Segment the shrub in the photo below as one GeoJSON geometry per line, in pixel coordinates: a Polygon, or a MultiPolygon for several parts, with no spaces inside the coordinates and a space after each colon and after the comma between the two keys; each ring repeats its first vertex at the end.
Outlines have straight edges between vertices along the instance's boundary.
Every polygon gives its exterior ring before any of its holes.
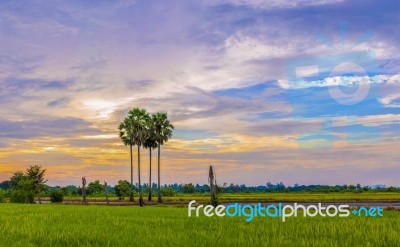
{"type": "Polygon", "coordinates": [[[34,203],[34,195],[33,193],[29,191],[19,190],[13,190],[10,195],[10,202],[13,203],[34,203]]]}
{"type": "Polygon", "coordinates": [[[113,188],[115,188],[115,192],[116,194],[119,198],[121,200],[125,197],[129,197],[132,191],[132,189],[129,182],[125,180],[124,181],[120,180],[116,186],[113,188]]]}
{"type": "Polygon", "coordinates": [[[175,196],[176,194],[176,193],[173,189],[168,187],[169,188],[161,188],[161,192],[162,196],[175,196]]]}
{"type": "Polygon", "coordinates": [[[62,190],[55,190],[51,191],[50,195],[50,199],[52,203],[63,202],[64,194],[62,190]]]}
{"type": "Polygon", "coordinates": [[[187,184],[184,184],[183,187],[183,193],[193,193],[195,192],[195,188],[193,184],[191,183],[187,184]]]}

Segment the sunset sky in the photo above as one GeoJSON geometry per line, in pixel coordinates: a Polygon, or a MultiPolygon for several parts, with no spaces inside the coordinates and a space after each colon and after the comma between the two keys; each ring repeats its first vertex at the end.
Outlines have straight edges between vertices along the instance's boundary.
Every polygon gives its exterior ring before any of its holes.
{"type": "MultiPolygon", "coordinates": [[[[224,0],[166,0],[30,1],[3,0],[0,5],[0,181],[6,180],[13,172],[37,163],[47,168],[48,185],[79,184],[81,176],[86,176],[89,181],[98,179],[113,184],[130,176],[129,149],[123,145],[118,136],[118,125],[130,108],[139,106],[154,112],[165,111],[176,128],[172,139],[162,147],[162,183],[207,183],[207,170],[209,165],[215,166],[218,183],[231,183],[262,185],[269,181],[290,184],[375,184],[400,185],[400,5],[397,0],[379,1],[304,0],[300,1],[224,0]],[[364,68],[363,57],[357,56],[367,75],[346,70],[346,82],[337,82],[349,95],[368,79],[370,87],[366,98],[353,104],[335,99],[329,90],[336,79],[324,63],[339,54],[346,60],[352,52],[375,54],[374,61],[364,68]],[[306,77],[294,83],[291,77],[292,65],[309,65],[310,60],[320,63],[320,74],[306,77]]],[[[142,174],[144,182],[148,181],[148,150],[142,150],[142,174]]],[[[138,177],[135,163],[134,178],[138,177]]]]}

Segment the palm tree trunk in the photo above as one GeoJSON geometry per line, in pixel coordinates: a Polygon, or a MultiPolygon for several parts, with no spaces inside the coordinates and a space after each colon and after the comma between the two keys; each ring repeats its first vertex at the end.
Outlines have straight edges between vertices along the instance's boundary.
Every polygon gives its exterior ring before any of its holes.
{"type": "Polygon", "coordinates": [[[143,201],[141,189],[141,184],[140,167],[140,145],[138,145],[138,178],[139,194],[139,203],[142,208],[143,205],[143,201]]]}
{"type": "Polygon", "coordinates": [[[160,185],[160,142],[158,145],[158,203],[163,203],[161,196],[160,185]]]}
{"type": "Polygon", "coordinates": [[[149,190],[148,201],[151,202],[152,198],[152,178],[151,180],[152,172],[152,149],[151,147],[149,148],[150,162],[149,178],[149,190]]]}
{"type": "Polygon", "coordinates": [[[132,158],[133,160],[132,153],[132,145],[130,145],[130,156],[131,172],[131,183],[130,198],[130,202],[134,202],[133,189],[133,163],[132,158]]]}

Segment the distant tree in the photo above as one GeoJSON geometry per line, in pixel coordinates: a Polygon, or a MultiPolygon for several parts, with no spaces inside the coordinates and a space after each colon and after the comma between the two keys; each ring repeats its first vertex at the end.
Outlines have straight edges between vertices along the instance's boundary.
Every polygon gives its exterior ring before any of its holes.
{"type": "Polygon", "coordinates": [[[356,186],[354,185],[349,185],[348,188],[349,191],[354,191],[356,188],[356,186]]]}
{"type": "Polygon", "coordinates": [[[163,187],[162,189],[161,187],[161,192],[162,196],[169,196],[171,197],[176,195],[176,191],[170,187],[163,187]]]}
{"type": "Polygon", "coordinates": [[[267,182],[266,187],[266,192],[273,192],[274,190],[274,186],[271,182],[267,182]]]}
{"type": "Polygon", "coordinates": [[[46,170],[44,169],[39,165],[35,165],[33,166],[29,166],[26,172],[26,176],[32,183],[34,189],[37,193],[38,203],[41,204],[41,198],[40,196],[45,184],[48,180],[47,181],[44,177],[46,170]]]}
{"type": "Polygon", "coordinates": [[[6,190],[10,188],[11,186],[10,181],[7,180],[0,183],[0,189],[2,189],[6,190]]]}
{"type": "Polygon", "coordinates": [[[14,172],[12,176],[10,178],[10,187],[13,189],[22,189],[21,187],[23,180],[26,180],[26,177],[24,173],[20,171],[16,171],[18,172],[14,172]]]}
{"type": "Polygon", "coordinates": [[[120,180],[117,185],[114,186],[115,192],[117,196],[118,196],[120,200],[127,196],[130,196],[132,192],[132,187],[130,183],[128,181],[124,180],[120,180]]]}
{"type": "Polygon", "coordinates": [[[64,195],[72,196],[76,196],[82,193],[77,189],[79,188],[74,185],[67,185],[69,186],[62,187],[61,190],[63,191],[64,195]]]}
{"type": "Polygon", "coordinates": [[[27,176],[22,172],[18,171],[13,173],[13,174],[10,178],[11,193],[10,194],[10,202],[15,203],[34,203],[34,194],[32,181],[28,180],[27,176]]]}
{"type": "Polygon", "coordinates": [[[183,187],[183,193],[193,193],[195,192],[195,188],[193,184],[191,183],[187,184],[184,184],[183,187]]]}
{"type": "Polygon", "coordinates": [[[46,170],[42,168],[42,167],[38,165],[28,167],[25,173],[20,171],[15,172],[10,179],[9,185],[12,190],[11,197],[11,202],[15,202],[30,203],[34,202],[32,197],[36,192],[39,204],[41,204],[41,193],[47,186],[44,184],[48,181],[44,177],[46,170]]]}
{"type": "Polygon", "coordinates": [[[201,186],[200,192],[207,193],[210,191],[210,186],[207,184],[203,184],[205,185],[201,186]]]}
{"type": "Polygon", "coordinates": [[[104,186],[101,184],[99,180],[97,180],[93,182],[88,183],[87,191],[88,195],[102,195],[104,190],[104,186]]]}

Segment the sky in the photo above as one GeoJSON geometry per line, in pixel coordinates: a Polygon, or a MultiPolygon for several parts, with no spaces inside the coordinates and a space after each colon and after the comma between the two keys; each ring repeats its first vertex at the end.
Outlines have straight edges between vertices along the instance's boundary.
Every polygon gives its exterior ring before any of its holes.
{"type": "MultiPolygon", "coordinates": [[[[332,0],[272,1],[252,0],[101,0],[95,1],[5,0],[0,2],[0,181],[8,179],[14,172],[39,163],[47,170],[48,185],[79,184],[81,176],[86,176],[88,181],[99,180],[112,184],[130,177],[129,150],[118,138],[118,125],[132,107],[142,107],[151,112],[166,112],[175,129],[173,136],[161,149],[161,183],[207,183],[208,167],[213,164],[219,183],[262,185],[268,182],[290,184],[382,184],[399,186],[400,161],[400,3],[396,1],[332,0]]],[[[142,150],[142,180],[148,182],[149,170],[148,150],[142,150]]]]}

